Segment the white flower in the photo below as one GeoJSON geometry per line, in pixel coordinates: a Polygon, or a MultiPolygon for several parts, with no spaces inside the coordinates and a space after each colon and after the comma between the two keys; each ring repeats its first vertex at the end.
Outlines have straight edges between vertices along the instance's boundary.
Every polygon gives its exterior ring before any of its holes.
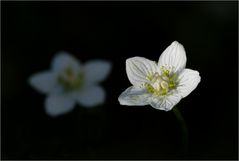
{"type": "Polygon", "coordinates": [[[118,99],[121,105],[125,105],[132,106],[136,105],[139,106],[148,105],[148,104],[157,109],[168,111],[172,109],[180,100],[190,94],[197,86],[201,79],[198,71],[193,70],[185,68],[186,64],[186,54],[184,48],[181,44],[175,41],[161,54],[158,63],[147,59],[142,57],[136,57],[130,58],[126,60],[126,70],[129,80],[133,86],[128,88],[120,95],[118,99]]]}
{"type": "Polygon", "coordinates": [[[30,85],[38,91],[48,95],[45,101],[45,108],[48,115],[55,116],[63,114],[71,111],[77,103],[85,107],[92,107],[103,103],[105,99],[105,93],[103,89],[97,84],[105,79],[109,73],[111,68],[111,64],[109,62],[101,60],[94,60],[90,61],[83,65],[72,56],[65,52],[59,52],[53,60],[52,65],[50,70],[45,71],[32,75],[29,80],[30,85]]]}

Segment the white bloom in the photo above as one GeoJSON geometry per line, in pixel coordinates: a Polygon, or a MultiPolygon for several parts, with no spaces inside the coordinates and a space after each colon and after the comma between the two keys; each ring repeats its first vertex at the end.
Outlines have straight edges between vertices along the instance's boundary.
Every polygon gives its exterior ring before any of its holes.
{"type": "Polygon", "coordinates": [[[77,103],[85,107],[92,107],[103,103],[105,99],[105,93],[103,89],[97,84],[105,79],[109,73],[111,68],[111,64],[109,62],[101,60],[94,60],[90,61],[83,65],[72,56],[65,52],[59,52],[55,57],[51,65],[52,65],[50,70],[45,71],[32,75],[29,80],[30,85],[38,91],[48,95],[45,102],[45,107],[46,111],[49,115],[54,116],[60,115],[71,111],[77,103]]]}
{"type": "Polygon", "coordinates": [[[129,80],[133,86],[130,87],[123,92],[119,97],[119,101],[121,105],[126,105],[130,106],[137,105],[139,106],[148,105],[148,104],[157,109],[168,111],[172,109],[180,100],[190,94],[197,86],[201,79],[198,71],[193,70],[185,68],[186,64],[186,54],[184,48],[181,44],[175,41],[161,54],[158,63],[147,59],[142,57],[136,57],[130,58],[126,60],[126,70],[129,80]]]}

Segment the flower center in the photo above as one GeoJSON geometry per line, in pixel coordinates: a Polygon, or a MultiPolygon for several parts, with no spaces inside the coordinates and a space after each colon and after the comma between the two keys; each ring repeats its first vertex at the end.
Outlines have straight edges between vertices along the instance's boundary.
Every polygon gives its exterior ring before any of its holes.
{"type": "Polygon", "coordinates": [[[171,72],[170,71],[170,67],[169,70],[162,67],[161,70],[161,75],[157,72],[153,74],[147,76],[147,79],[150,81],[147,83],[145,83],[145,87],[148,92],[153,94],[157,96],[161,96],[166,95],[172,90],[176,88],[177,84],[177,75],[175,73],[171,72]]]}
{"type": "Polygon", "coordinates": [[[61,84],[63,87],[65,91],[69,91],[78,89],[82,86],[84,79],[84,75],[82,71],[77,71],[79,72],[74,71],[71,67],[66,68],[58,77],[58,81],[60,85],[61,84]]]}

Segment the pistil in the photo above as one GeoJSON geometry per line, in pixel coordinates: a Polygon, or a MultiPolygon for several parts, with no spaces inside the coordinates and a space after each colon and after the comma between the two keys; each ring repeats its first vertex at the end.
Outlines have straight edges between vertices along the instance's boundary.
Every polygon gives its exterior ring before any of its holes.
{"type": "Polygon", "coordinates": [[[158,72],[157,72],[152,75],[148,76],[147,75],[147,80],[148,78],[149,82],[145,84],[145,87],[148,92],[153,94],[157,96],[160,96],[167,95],[169,91],[170,91],[175,88],[176,88],[177,82],[177,75],[174,73],[169,72],[171,71],[164,69],[166,68],[162,68],[161,76],[158,72]]]}
{"type": "Polygon", "coordinates": [[[59,76],[58,79],[59,85],[60,83],[63,87],[65,91],[69,91],[78,89],[82,86],[84,79],[83,80],[84,76],[83,78],[83,72],[80,71],[74,72],[72,68],[68,67],[70,68],[66,68],[59,76]]]}

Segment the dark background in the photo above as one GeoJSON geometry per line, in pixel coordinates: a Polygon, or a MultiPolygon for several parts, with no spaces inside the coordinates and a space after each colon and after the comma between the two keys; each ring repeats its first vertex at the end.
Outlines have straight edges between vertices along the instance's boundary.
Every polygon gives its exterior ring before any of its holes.
{"type": "Polygon", "coordinates": [[[238,43],[238,2],[104,2],[1,2],[2,27],[1,70],[2,74],[1,141],[2,159],[237,159],[238,143],[238,111],[237,107],[238,89],[237,65],[238,43]],[[180,101],[178,107],[185,119],[188,126],[189,134],[190,150],[188,154],[184,154],[181,147],[181,138],[180,127],[173,112],[167,112],[154,109],[149,106],[137,107],[119,106],[118,97],[130,84],[125,71],[125,60],[130,57],[141,56],[157,61],[163,50],[175,39],[184,45],[187,55],[187,67],[200,71],[201,81],[198,87],[187,97],[180,101]],[[33,74],[49,68],[52,59],[57,52],[62,50],[68,51],[84,63],[92,59],[101,58],[113,62],[113,69],[107,80],[102,83],[107,93],[107,99],[104,105],[90,110],[85,109],[78,106],[70,113],[53,119],[44,112],[44,102],[45,96],[32,89],[27,82],[28,78],[33,74]]]}

